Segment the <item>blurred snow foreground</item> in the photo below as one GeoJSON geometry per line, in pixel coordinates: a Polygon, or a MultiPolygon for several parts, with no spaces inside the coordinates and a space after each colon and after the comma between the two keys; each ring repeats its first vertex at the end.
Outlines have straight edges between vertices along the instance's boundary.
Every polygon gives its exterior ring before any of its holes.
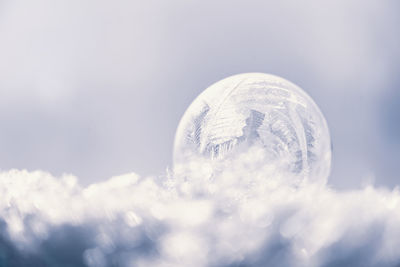
{"type": "Polygon", "coordinates": [[[392,191],[368,187],[358,191],[336,192],[323,185],[315,183],[294,183],[294,178],[276,171],[276,164],[251,165],[257,160],[239,158],[233,160],[215,173],[207,163],[195,162],[183,175],[169,174],[164,177],[141,178],[135,174],[128,174],[82,188],[74,176],[54,177],[47,173],[14,170],[0,173],[0,266],[263,266],[397,266],[400,262],[400,195],[397,189],[392,191]]]}

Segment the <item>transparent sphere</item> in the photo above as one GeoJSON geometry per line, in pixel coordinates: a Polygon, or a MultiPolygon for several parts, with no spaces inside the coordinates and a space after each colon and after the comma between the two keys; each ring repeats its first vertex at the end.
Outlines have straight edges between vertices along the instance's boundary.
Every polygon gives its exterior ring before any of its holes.
{"type": "Polygon", "coordinates": [[[298,174],[313,180],[326,181],[330,171],[331,159],[331,147],[329,131],[325,118],[315,103],[302,89],[285,79],[272,75],[260,73],[248,73],[232,76],[215,83],[198,96],[189,107],[181,120],[176,133],[174,147],[174,167],[181,164],[187,164],[194,160],[222,161],[234,155],[251,151],[252,147],[260,148],[268,155],[265,160],[285,162],[285,170],[294,174],[298,174]]]}

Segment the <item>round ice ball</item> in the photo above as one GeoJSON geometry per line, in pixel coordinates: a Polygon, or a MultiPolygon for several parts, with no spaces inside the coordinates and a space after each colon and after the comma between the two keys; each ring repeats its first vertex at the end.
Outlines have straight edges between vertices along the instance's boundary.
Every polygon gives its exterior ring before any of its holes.
{"type": "Polygon", "coordinates": [[[289,173],[306,177],[310,180],[326,181],[330,171],[331,159],[331,145],[329,131],[325,118],[313,100],[301,88],[286,80],[274,75],[259,73],[245,73],[226,78],[212,85],[197,97],[188,108],[180,122],[176,133],[173,153],[174,167],[187,164],[197,160],[225,161],[240,153],[252,153],[254,146],[267,154],[266,161],[275,162],[285,162],[284,169],[289,173]]]}

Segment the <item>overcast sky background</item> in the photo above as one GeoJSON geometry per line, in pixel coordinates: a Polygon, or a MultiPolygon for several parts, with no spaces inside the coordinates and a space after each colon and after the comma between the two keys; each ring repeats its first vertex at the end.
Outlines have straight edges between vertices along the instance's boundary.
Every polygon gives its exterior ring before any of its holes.
{"type": "Polygon", "coordinates": [[[0,0],[0,169],[7,170],[13,168],[33,170],[40,169],[49,171],[55,175],[70,173],[78,175],[82,184],[103,180],[111,176],[133,171],[143,175],[159,175],[170,165],[174,134],[183,112],[197,95],[214,82],[231,75],[246,72],[265,72],[281,76],[297,84],[310,94],[325,115],[330,128],[333,145],[333,167],[329,185],[341,189],[358,188],[366,182],[392,187],[399,184],[400,144],[400,3],[394,0],[280,1],[186,1],[180,0],[158,1],[107,1],[103,0],[69,1],[38,0],[34,1],[0,0]]]}

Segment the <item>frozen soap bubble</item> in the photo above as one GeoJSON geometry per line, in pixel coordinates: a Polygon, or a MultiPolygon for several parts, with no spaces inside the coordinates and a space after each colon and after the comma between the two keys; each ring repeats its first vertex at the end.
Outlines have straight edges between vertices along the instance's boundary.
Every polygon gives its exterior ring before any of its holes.
{"type": "Polygon", "coordinates": [[[174,147],[174,168],[186,165],[196,161],[222,162],[244,153],[258,153],[261,149],[265,155],[264,160],[270,162],[284,162],[284,171],[301,176],[313,181],[326,181],[330,171],[331,159],[331,148],[329,131],[325,118],[315,103],[301,88],[282,78],[272,75],[260,73],[248,73],[232,76],[215,83],[198,96],[189,107],[181,120],[176,133],[174,147]]]}

